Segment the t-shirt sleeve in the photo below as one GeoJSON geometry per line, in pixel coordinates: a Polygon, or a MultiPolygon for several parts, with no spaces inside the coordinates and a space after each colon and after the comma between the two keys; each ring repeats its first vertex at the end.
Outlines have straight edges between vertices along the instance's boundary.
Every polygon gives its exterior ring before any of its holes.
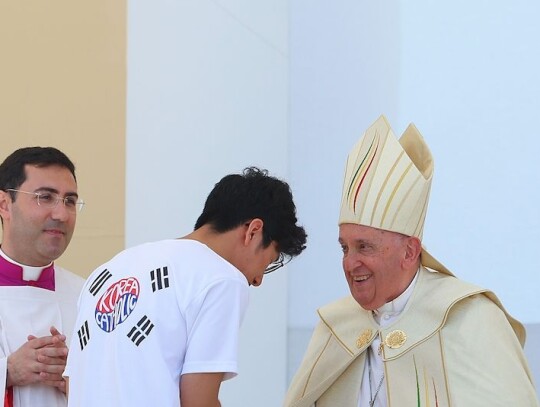
{"type": "Polygon", "coordinates": [[[207,373],[222,372],[226,374],[224,380],[234,377],[238,372],[238,347],[239,329],[245,313],[249,296],[247,284],[231,279],[224,279],[212,284],[195,298],[186,309],[187,343],[185,358],[181,374],[192,373],[207,373]]]}
{"type": "Polygon", "coordinates": [[[87,288],[88,280],[83,286],[78,296],[77,305],[77,315],[70,337],[70,341],[68,344],[68,357],[66,362],[66,366],[62,375],[66,378],[69,378],[72,369],[74,364],[73,359],[75,359],[75,354],[80,352],[78,333],[77,333],[80,328],[81,324],[81,315],[79,311],[81,310],[81,304],[84,292],[87,288]]]}

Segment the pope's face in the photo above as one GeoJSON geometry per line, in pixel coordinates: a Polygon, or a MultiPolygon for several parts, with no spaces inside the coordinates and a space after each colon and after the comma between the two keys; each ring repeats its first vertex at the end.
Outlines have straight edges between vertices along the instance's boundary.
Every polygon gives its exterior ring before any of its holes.
{"type": "Polygon", "coordinates": [[[411,278],[402,268],[403,260],[406,255],[406,236],[396,233],[365,226],[353,224],[342,224],[339,228],[339,240],[343,253],[343,269],[353,298],[366,310],[373,310],[398,297],[409,285],[411,278]]]}

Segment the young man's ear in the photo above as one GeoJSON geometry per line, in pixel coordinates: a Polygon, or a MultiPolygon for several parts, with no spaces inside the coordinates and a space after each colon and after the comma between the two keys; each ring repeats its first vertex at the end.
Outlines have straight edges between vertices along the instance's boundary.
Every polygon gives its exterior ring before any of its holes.
{"type": "Polygon", "coordinates": [[[264,223],[260,218],[255,218],[248,223],[245,231],[244,239],[244,243],[246,246],[250,244],[255,240],[262,240],[262,232],[264,223]]]}

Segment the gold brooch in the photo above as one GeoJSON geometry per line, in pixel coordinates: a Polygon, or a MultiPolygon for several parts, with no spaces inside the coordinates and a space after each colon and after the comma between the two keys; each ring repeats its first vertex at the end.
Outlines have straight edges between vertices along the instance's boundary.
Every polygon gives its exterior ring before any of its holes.
{"type": "Polygon", "coordinates": [[[358,348],[361,348],[368,344],[371,338],[372,338],[373,332],[371,329],[366,329],[361,333],[357,339],[356,344],[358,348]]]}
{"type": "Polygon", "coordinates": [[[400,330],[394,330],[387,335],[384,341],[384,342],[389,348],[394,349],[400,348],[405,342],[407,338],[406,333],[400,330]]]}

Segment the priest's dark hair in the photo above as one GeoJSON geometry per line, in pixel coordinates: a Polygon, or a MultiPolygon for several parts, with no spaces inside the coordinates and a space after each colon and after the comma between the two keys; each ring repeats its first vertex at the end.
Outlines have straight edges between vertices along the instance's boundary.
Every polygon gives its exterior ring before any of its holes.
{"type": "MultiPolygon", "coordinates": [[[[26,178],[25,165],[31,165],[42,168],[52,166],[60,166],[68,169],[76,180],[75,171],[75,167],[72,161],[61,151],[54,147],[42,147],[37,146],[33,147],[25,147],[16,150],[6,158],[0,166],[0,190],[16,189],[25,182],[26,178]]],[[[16,193],[9,191],[14,202],[16,199],[16,193]]]]}

